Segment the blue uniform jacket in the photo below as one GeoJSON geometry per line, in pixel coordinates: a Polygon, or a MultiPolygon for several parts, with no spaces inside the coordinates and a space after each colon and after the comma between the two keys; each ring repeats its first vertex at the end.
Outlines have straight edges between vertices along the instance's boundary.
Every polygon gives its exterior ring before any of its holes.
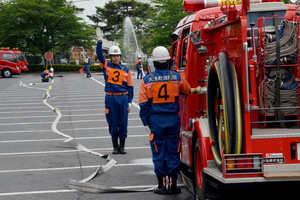
{"type": "Polygon", "coordinates": [[[100,60],[100,65],[102,66],[104,78],[106,82],[104,90],[105,90],[105,92],[113,93],[128,92],[128,103],[132,103],[133,96],[134,94],[133,92],[134,88],[130,69],[126,66],[120,63],[117,65],[110,62],[107,62],[104,57],[102,47],[102,42],[98,42],[97,45],[96,51],[99,62],[100,60]],[[122,81],[122,85],[119,85],[107,82],[109,71],[112,68],[122,70],[126,73],[125,74],[124,77],[122,81]]]}
{"type": "MultiPolygon", "coordinates": [[[[155,81],[153,79],[149,74],[144,77],[141,82],[140,88],[139,101],[139,105],[141,109],[140,112],[140,117],[142,121],[144,126],[149,125],[149,115],[154,114],[178,114],[180,109],[178,99],[180,94],[184,94],[186,95],[190,93],[190,86],[187,82],[185,78],[180,74],[176,72],[172,72],[171,77],[172,77],[170,81],[173,84],[174,88],[173,94],[175,98],[173,102],[163,103],[153,103],[153,89],[155,81]]],[[[168,82],[170,78],[170,70],[164,69],[156,69],[152,74],[155,78],[157,82],[168,82]]],[[[160,96],[161,94],[164,98],[164,95],[170,95],[169,91],[165,91],[163,86],[162,89],[158,91],[160,96]]]]}

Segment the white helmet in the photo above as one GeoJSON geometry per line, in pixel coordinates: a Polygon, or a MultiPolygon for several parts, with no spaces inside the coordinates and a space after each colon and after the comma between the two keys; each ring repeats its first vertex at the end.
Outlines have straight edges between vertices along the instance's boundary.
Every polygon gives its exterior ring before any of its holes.
{"type": "Polygon", "coordinates": [[[50,72],[53,72],[55,70],[52,68],[50,68],[50,72]]]}
{"type": "Polygon", "coordinates": [[[117,46],[111,46],[108,53],[110,55],[121,55],[121,51],[119,47],[117,46]]]}
{"type": "Polygon", "coordinates": [[[170,58],[169,52],[166,48],[162,46],[159,46],[155,48],[152,53],[152,60],[161,63],[167,62],[171,57],[170,58]]]}
{"type": "Polygon", "coordinates": [[[141,57],[141,55],[138,55],[139,60],[141,57]]]}

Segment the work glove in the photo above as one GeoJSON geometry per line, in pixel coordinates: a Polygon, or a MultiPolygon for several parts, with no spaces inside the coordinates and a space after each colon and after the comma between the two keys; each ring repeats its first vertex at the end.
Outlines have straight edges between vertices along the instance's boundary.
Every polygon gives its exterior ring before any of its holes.
{"type": "Polygon", "coordinates": [[[198,86],[197,88],[191,88],[190,93],[191,94],[199,94],[197,95],[205,94],[202,88],[203,87],[198,86]]]}
{"type": "Polygon", "coordinates": [[[128,103],[128,107],[127,110],[129,113],[132,107],[132,103],[128,103]]]}
{"type": "Polygon", "coordinates": [[[103,33],[101,29],[99,28],[101,27],[97,27],[96,29],[96,33],[97,39],[98,41],[102,41],[103,37],[103,33]]]}
{"type": "Polygon", "coordinates": [[[151,130],[150,130],[149,126],[144,126],[146,131],[150,134],[151,134],[151,130]]]}

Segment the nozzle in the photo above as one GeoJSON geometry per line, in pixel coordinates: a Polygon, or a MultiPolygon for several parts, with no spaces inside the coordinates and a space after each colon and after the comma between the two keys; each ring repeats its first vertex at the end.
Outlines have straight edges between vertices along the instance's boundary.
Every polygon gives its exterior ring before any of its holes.
{"type": "Polygon", "coordinates": [[[194,94],[202,95],[200,94],[206,94],[206,88],[204,87],[199,86],[196,88],[191,88],[191,92],[189,93],[194,94]]]}

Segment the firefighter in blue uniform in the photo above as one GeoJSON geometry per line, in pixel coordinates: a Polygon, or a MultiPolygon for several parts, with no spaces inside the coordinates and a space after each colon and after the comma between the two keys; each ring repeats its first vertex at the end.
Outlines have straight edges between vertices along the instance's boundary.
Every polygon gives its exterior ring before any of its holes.
{"type": "Polygon", "coordinates": [[[109,52],[108,51],[111,62],[107,62],[103,54],[102,47],[102,31],[100,34],[96,31],[98,40],[96,52],[101,66],[106,84],[104,89],[106,93],[105,100],[105,109],[106,119],[108,123],[109,127],[109,132],[111,136],[112,140],[113,148],[113,154],[126,154],[125,147],[125,140],[127,137],[128,115],[132,105],[133,93],[134,88],[130,69],[122,64],[120,63],[121,57],[121,51],[119,47],[115,46],[110,47],[109,52]],[[120,140],[118,144],[118,139],[120,140]]]}
{"type": "Polygon", "coordinates": [[[46,70],[41,73],[42,80],[41,78],[42,82],[49,82],[49,78],[53,83],[54,78],[53,74],[54,70],[53,68],[48,69],[50,70],[46,70]]]}
{"type": "Polygon", "coordinates": [[[154,62],[155,71],[145,76],[142,80],[140,85],[139,104],[141,109],[140,112],[140,117],[145,128],[149,133],[149,137],[152,153],[152,158],[154,165],[154,171],[158,180],[158,187],[152,192],[159,194],[174,194],[182,192],[176,183],[177,179],[177,175],[179,172],[180,159],[179,155],[180,145],[180,118],[178,114],[180,109],[179,104],[179,94],[190,94],[190,87],[185,78],[178,73],[167,69],[170,58],[168,50],[164,47],[160,46],[154,49],[152,53],[152,58],[154,62]]]}
{"type": "Polygon", "coordinates": [[[90,67],[91,63],[90,57],[87,55],[86,54],[86,58],[84,60],[84,66],[87,76],[85,77],[91,77],[90,67]]]}
{"type": "Polygon", "coordinates": [[[137,60],[136,61],[137,76],[137,78],[138,80],[140,76],[141,80],[143,76],[142,62],[141,55],[139,55],[137,60]]]}

